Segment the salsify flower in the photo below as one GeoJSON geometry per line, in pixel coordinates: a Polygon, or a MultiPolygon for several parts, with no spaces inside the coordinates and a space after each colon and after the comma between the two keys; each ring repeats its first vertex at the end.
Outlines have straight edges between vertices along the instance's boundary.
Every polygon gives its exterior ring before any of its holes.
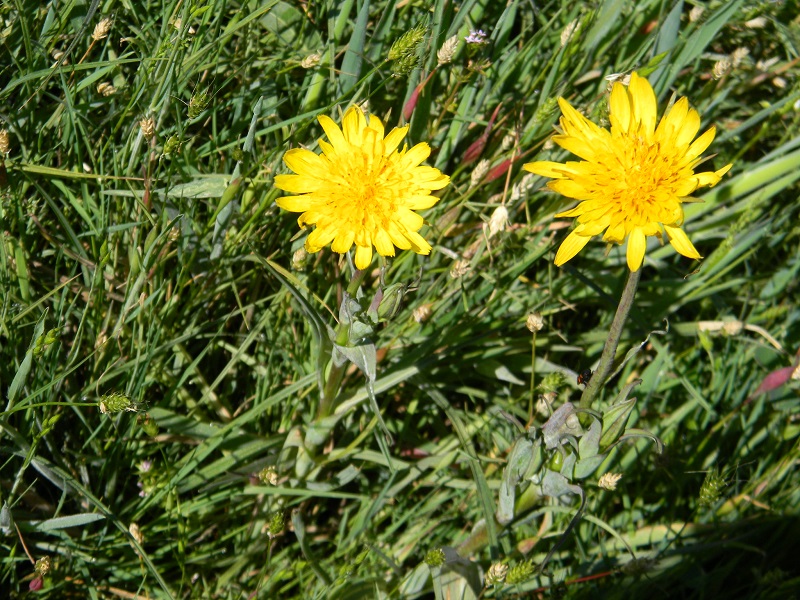
{"type": "Polygon", "coordinates": [[[717,171],[696,173],[694,169],[704,160],[700,156],[714,139],[716,131],[713,126],[694,141],[700,126],[700,117],[684,97],[675,102],[657,125],[657,104],[655,94],[647,79],[632,73],[627,89],[620,81],[614,84],[610,97],[610,131],[599,127],[584,117],[562,98],[558,99],[563,115],[560,121],[561,133],[553,137],[553,141],[584,160],[561,163],[546,161],[527,163],[523,168],[538,175],[553,178],[547,186],[563,195],[580,201],[576,208],[555,215],[559,217],[577,217],[577,225],[557,250],[555,265],[561,266],[576,255],[592,237],[603,233],[604,242],[622,244],[627,238],[627,262],[631,271],[637,271],[642,265],[648,236],[662,237],[662,227],[675,250],[686,257],[696,259],[702,258],[681,227],[684,217],[682,203],[694,201],[690,197],[700,186],[714,186],[730,168],[730,164],[717,171]]]}
{"type": "Polygon", "coordinates": [[[291,149],[284,155],[283,161],[295,173],[275,176],[275,187],[297,195],[281,197],[277,201],[278,206],[292,212],[301,212],[298,223],[302,229],[311,224],[316,226],[306,239],[305,248],[310,253],[317,252],[330,243],[332,251],[346,254],[355,243],[355,264],[358,269],[365,269],[370,265],[374,247],[381,256],[395,256],[395,248],[410,249],[419,254],[430,254],[431,246],[418,232],[425,220],[414,211],[432,207],[439,199],[430,192],[446,187],[450,178],[432,167],[420,165],[431,153],[429,144],[420,143],[410,148],[397,149],[408,131],[408,126],[395,128],[385,136],[382,121],[373,115],[367,119],[361,109],[353,106],[343,116],[341,129],[326,115],[317,117],[329,141],[319,140],[321,155],[305,149],[291,149]]]}

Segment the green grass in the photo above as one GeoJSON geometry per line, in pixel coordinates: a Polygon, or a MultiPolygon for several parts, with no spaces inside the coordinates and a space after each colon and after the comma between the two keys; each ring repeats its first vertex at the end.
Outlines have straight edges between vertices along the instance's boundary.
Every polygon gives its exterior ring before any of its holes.
{"type": "MultiPolygon", "coordinates": [[[[51,598],[304,598],[521,597],[541,588],[543,595],[786,598],[800,588],[797,561],[800,507],[798,385],[792,380],[755,396],[768,374],[798,364],[800,85],[797,76],[800,36],[796,2],[523,2],[373,2],[35,3],[18,0],[0,7],[0,129],[8,129],[10,149],[0,184],[0,408],[0,596],[24,596],[35,573],[32,560],[51,559],[40,596],[51,598]],[[579,482],[587,498],[582,518],[563,536],[578,508],[577,496],[538,496],[531,481],[521,480],[510,524],[494,521],[507,460],[537,396],[555,391],[557,405],[580,397],[575,375],[598,360],[626,275],[624,248],[593,243],[561,269],[552,260],[570,222],[552,218],[570,202],[545,190],[543,180],[520,169],[527,160],[564,160],[566,153],[545,143],[559,115],[554,99],[563,96],[597,122],[607,115],[607,74],[646,68],[663,107],[675,95],[688,96],[707,126],[717,124],[713,166],[735,165],[721,183],[688,208],[685,228],[704,258],[699,264],[652,245],[618,356],[634,350],[595,408],[604,411],[628,381],[642,379],[627,427],[650,431],[665,444],[638,437],[615,446],[598,470],[579,482]],[[395,127],[415,89],[437,63],[436,53],[447,38],[482,28],[492,40],[469,56],[462,42],[453,64],[437,68],[415,103],[409,140],[432,145],[431,163],[453,178],[438,204],[424,213],[431,256],[401,253],[385,268],[384,282],[410,285],[399,312],[375,330],[377,405],[395,444],[387,445],[359,369],[345,368],[332,423],[317,427],[323,439],[316,451],[298,449],[317,413],[330,337],[349,278],[346,265],[328,249],[292,264],[303,241],[294,216],[278,209],[272,179],[289,147],[317,148],[319,113],[338,118],[349,105],[368,101],[370,110],[395,127]],[[419,24],[427,33],[415,71],[398,76],[386,58],[394,41],[419,24]],[[472,185],[475,163],[464,159],[500,106],[481,158],[494,167],[513,158],[512,170],[472,185]],[[533,571],[522,582],[480,590],[491,563],[526,565],[533,571]],[[489,241],[482,226],[504,200],[512,226],[489,241]],[[524,323],[532,310],[545,316],[536,340],[534,393],[531,397],[531,335],[524,323]],[[709,470],[717,469],[726,484],[704,504],[700,489],[709,470]],[[750,52],[717,79],[714,66],[739,48],[750,52]],[[90,34],[103,15],[115,19],[108,37],[93,43],[90,34]],[[613,493],[596,486],[605,471],[623,474],[613,493]],[[424,558],[437,548],[446,551],[443,566],[429,566],[424,558]],[[455,256],[469,260],[469,273],[452,278],[455,256]],[[146,140],[139,122],[155,120],[155,138],[146,140]],[[562,31],[573,20],[580,28],[562,45],[562,31]],[[132,410],[101,414],[121,398],[132,410]],[[425,305],[432,315],[420,323],[412,315],[425,305]],[[117,89],[107,97],[96,90],[103,82],[117,89]],[[275,485],[257,475],[272,467],[275,485]]],[[[370,299],[379,287],[379,278],[369,273],[361,289],[370,299]]],[[[534,427],[548,419],[534,410],[534,427]]]]}

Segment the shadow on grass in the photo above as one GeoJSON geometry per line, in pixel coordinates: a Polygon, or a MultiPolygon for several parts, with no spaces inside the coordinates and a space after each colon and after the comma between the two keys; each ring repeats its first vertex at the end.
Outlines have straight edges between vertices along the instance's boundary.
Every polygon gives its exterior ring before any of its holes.
{"type": "Polygon", "coordinates": [[[696,544],[683,544],[680,540],[651,562],[642,553],[637,565],[629,565],[619,575],[569,587],[566,596],[578,598],[647,598],[653,600],[660,598],[695,599],[724,598],[749,599],[784,599],[800,597],[800,514],[749,519],[730,524],[711,524],[696,544]]]}

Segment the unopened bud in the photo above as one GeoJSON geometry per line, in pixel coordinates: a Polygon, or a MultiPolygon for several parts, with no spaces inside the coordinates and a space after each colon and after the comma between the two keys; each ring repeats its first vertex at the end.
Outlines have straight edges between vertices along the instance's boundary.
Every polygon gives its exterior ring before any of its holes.
{"type": "Polygon", "coordinates": [[[388,286],[383,292],[383,296],[380,302],[377,310],[378,314],[378,322],[388,321],[397,314],[402,306],[402,302],[407,289],[405,285],[401,283],[396,283],[388,286]]]}
{"type": "Polygon", "coordinates": [[[308,263],[308,254],[304,247],[300,247],[293,253],[291,263],[292,268],[297,271],[301,271],[305,269],[308,263]]]}
{"type": "Polygon", "coordinates": [[[157,436],[159,430],[157,422],[150,416],[152,415],[146,413],[141,420],[141,425],[142,429],[149,437],[153,438],[157,436]]]}
{"type": "Polygon", "coordinates": [[[692,23],[699,21],[703,14],[706,9],[702,6],[696,5],[690,10],[689,17],[689,21],[692,23]]]}

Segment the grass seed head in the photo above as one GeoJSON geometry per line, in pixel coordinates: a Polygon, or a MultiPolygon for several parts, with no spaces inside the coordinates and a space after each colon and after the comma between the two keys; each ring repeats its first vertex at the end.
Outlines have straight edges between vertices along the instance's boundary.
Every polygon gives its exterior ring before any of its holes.
{"type": "Polygon", "coordinates": [[[493,563],[491,566],[485,577],[485,587],[496,586],[494,585],[502,584],[505,580],[509,569],[508,565],[501,563],[493,563]]]}
{"type": "Polygon", "coordinates": [[[535,570],[535,566],[531,560],[527,560],[516,565],[509,570],[505,580],[506,583],[512,585],[525,582],[529,579],[535,570]]]}
{"type": "Polygon", "coordinates": [[[425,556],[424,561],[428,566],[432,568],[441,567],[445,563],[446,557],[444,551],[440,548],[436,548],[428,551],[425,556]]]}
{"type": "Polygon", "coordinates": [[[0,131],[0,154],[8,155],[10,151],[10,140],[8,131],[5,128],[0,131]]]}
{"type": "Polygon", "coordinates": [[[458,35],[454,35],[446,40],[440,49],[438,50],[437,55],[438,65],[441,66],[452,62],[458,47],[459,40],[458,35]]]}
{"type": "Polygon", "coordinates": [[[141,129],[142,133],[145,138],[149,140],[153,138],[155,134],[155,120],[151,117],[147,117],[139,121],[139,125],[141,129]]]}
{"type": "Polygon", "coordinates": [[[109,33],[113,23],[112,19],[108,17],[105,17],[99,21],[95,27],[91,36],[94,41],[99,41],[107,37],[109,33]]]}

